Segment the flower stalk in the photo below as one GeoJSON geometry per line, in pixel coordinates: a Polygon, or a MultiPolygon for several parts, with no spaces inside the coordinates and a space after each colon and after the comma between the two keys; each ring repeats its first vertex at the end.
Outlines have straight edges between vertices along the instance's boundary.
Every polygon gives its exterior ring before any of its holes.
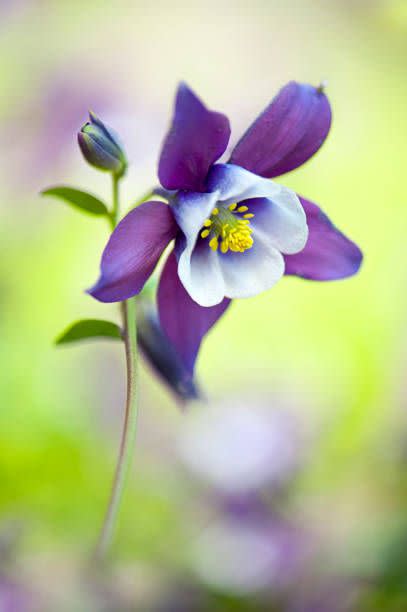
{"type": "MultiPolygon", "coordinates": [[[[105,557],[113,538],[115,529],[128,475],[132,464],[137,428],[137,415],[138,411],[137,400],[137,364],[138,360],[137,339],[136,308],[136,298],[132,298],[121,303],[123,327],[123,335],[125,346],[126,360],[127,384],[125,414],[118,459],[109,501],[105,516],[95,551],[95,558],[100,561],[105,557]]],[[[113,230],[119,221],[120,210],[119,199],[119,176],[112,174],[112,208],[110,216],[110,220],[113,230]]]]}
{"type": "Polygon", "coordinates": [[[120,210],[119,199],[119,191],[120,177],[113,174],[112,177],[112,208],[110,216],[111,221],[112,229],[114,229],[118,223],[119,219],[120,210]]]}

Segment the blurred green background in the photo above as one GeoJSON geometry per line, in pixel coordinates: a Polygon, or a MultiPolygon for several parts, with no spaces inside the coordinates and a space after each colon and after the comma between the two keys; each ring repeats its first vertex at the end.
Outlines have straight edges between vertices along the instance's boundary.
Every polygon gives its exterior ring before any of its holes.
{"type": "MultiPolygon", "coordinates": [[[[259,298],[236,302],[207,338],[198,363],[198,378],[213,403],[243,398],[249,408],[259,397],[271,412],[285,402],[311,437],[305,463],[280,504],[301,526],[312,527],[332,574],[348,577],[362,588],[354,608],[346,607],[344,592],[339,598],[345,609],[407,610],[407,559],[394,553],[394,543],[407,536],[406,425],[406,387],[407,208],[405,204],[407,12],[403,0],[318,0],[230,2],[96,2],[0,0],[0,431],[0,540],[7,542],[3,573],[40,597],[39,609],[90,610],[155,609],[158,592],[164,601],[179,579],[197,589],[210,609],[272,609],[273,595],[241,595],[201,583],[190,562],[190,548],[211,513],[211,500],[197,502],[208,494],[180,463],[176,444],[189,419],[147,368],[142,368],[140,416],[136,457],[106,578],[114,597],[127,597],[126,603],[102,603],[83,582],[87,555],[94,545],[107,500],[122,425],[125,376],[121,346],[100,343],[56,350],[52,340],[69,322],[81,317],[116,318],[115,308],[95,302],[83,292],[97,277],[100,254],[108,236],[104,222],[83,216],[53,200],[39,198],[38,191],[51,184],[70,183],[109,198],[109,178],[84,164],[76,144],[76,134],[90,107],[121,133],[131,164],[122,190],[125,209],[156,180],[156,161],[170,116],[177,81],[186,80],[212,108],[226,112],[232,121],[232,144],[284,83],[291,79],[317,84],[327,78],[334,123],[326,144],[310,162],[280,180],[321,205],[337,226],[360,245],[366,257],[360,274],[346,281],[320,284],[288,278],[259,298]]],[[[184,609],[199,609],[197,601],[184,609]]],[[[273,604],[289,611],[289,604],[273,604]]]]}

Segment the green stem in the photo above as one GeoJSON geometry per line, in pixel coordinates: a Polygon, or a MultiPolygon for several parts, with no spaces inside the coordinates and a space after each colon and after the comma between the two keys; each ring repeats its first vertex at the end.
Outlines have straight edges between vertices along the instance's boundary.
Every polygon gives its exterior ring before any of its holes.
{"type": "Polygon", "coordinates": [[[118,460],[109,503],[96,550],[96,557],[101,560],[105,555],[112,540],[127,478],[133,459],[137,425],[137,398],[136,394],[137,362],[136,312],[135,297],[122,303],[124,324],[127,376],[127,393],[125,417],[118,460]]]}
{"type": "MultiPolygon", "coordinates": [[[[133,298],[121,303],[123,322],[123,328],[126,358],[127,382],[127,390],[125,415],[118,459],[109,502],[98,541],[95,553],[96,560],[103,560],[112,541],[125,488],[126,482],[132,464],[137,428],[137,336],[136,313],[136,299],[133,298]]],[[[113,176],[113,206],[111,218],[113,228],[117,225],[119,214],[118,179],[113,176]]]]}
{"type": "Polygon", "coordinates": [[[116,175],[112,175],[112,202],[111,221],[112,227],[115,228],[118,223],[120,211],[119,200],[119,184],[120,178],[116,175]]]}

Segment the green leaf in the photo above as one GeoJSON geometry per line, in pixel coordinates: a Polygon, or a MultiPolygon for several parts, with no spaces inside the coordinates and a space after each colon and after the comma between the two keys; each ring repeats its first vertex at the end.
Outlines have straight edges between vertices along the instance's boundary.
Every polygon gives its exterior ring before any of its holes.
{"type": "Polygon", "coordinates": [[[93,319],[86,319],[77,321],[70,325],[54,342],[58,345],[64,344],[95,338],[107,338],[117,340],[121,340],[122,338],[120,327],[116,324],[108,321],[93,319]]]}
{"type": "Polygon", "coordinates": [[[70,205],[90,214],[97,215],[108,215],[109,213],[106,205],[96,197],[84,191],[65,186],[56,186],[42,191],[41,194],[47,196],[54,196],[66,202],[70,205]]]}

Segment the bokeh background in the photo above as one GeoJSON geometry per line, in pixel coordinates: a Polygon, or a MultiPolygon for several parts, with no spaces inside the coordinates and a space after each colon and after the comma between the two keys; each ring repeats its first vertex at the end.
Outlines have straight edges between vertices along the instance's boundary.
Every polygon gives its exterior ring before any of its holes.
{"type": "Polygon", "coordinates": [[[90,611],[153,610],[402,611],[407,609],[407,451],[406,395],[407,207],[405,203],[407,12],[404,0],[273,0],[188,2],[0,0],[0,612],[35,610],[90,611]],[[291,79],[317,84],[325,78],[334,116],[332,131],[320,152],[308,164],[284,177],[283,183],[319,203],[341,229],[361,246],[366,257],[360,275],[346,281],[320,284],[289,278],[256,299],[237,301],[206,339],[196,371],[209,400],[206,406],[195,404],[183,412],[165,387],[144,365],[140,377],[140,415],[136,458],[108,565],[97,571],[88,564],[107,502],[122,423],[125,384],[123,350],[118,344],[103,342],[56,349],[52,341],[69,322],[81,317],[117,318],[116,308],[94,302],[83,290],[96,279],[100,254],[108,235],[103,221],[82,215],[37,193],[49,184],[69,183],[109,198],[109,178],[86,165],[77,149],[76,134],[91,107],[121,134],[131,163],[122,191],[125,209],[155,182],[158,151],[170,117],[176,84],[185,79],[212,108],[228,113],[233,127],[232,144],[282,85],[291,79]]]}

